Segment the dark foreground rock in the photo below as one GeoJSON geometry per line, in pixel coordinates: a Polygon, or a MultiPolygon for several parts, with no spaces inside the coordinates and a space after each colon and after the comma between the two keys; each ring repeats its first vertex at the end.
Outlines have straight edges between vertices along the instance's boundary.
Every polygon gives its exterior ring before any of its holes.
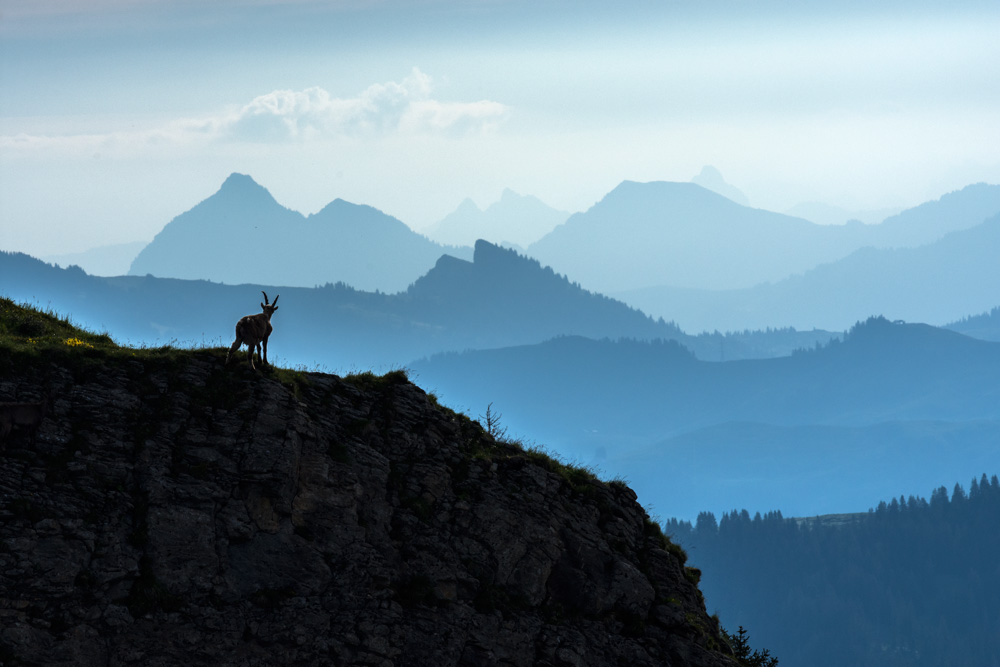
{"type": "Polygon", "coordinates": [[[695,571],[684,566],[683,552],[666,542],[624,483],[601,483],[588,474],[491,438],[479,425],[444,408],[399,373],[342,379],[326,374],[279,372],[256,376],[243,366],[224,368],[220,352],[162,352],[25,356],[0,349],[0,402],[46,401],[48,409],[37,428],[13,427],[0,448],[0,663],[39,665],[733,665],[715,619],[706,614],[695,571]]]}

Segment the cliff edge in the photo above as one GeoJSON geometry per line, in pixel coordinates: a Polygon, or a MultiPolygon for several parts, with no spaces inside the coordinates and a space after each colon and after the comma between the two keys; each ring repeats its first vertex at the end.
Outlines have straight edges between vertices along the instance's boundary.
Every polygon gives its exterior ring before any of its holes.
{"type": "Polygon", "coordinates": [[[440,406],[401,372],[347,377],[281,370],[256,375],[243,364],[224,367],[224,350],[127,349],[6,301],[0,305],[0,399],[10,415],[12,405],[43,406],[35,419],[12,420],[0,446],[0,661],[4,664],[213,665],[735,665],[715,619],[707,615],[697,584],[697,571],[684,565],[684,553],[665,539],[626,485],[607,482],[511,443],[495,441],[479,424],[440,406]]]}

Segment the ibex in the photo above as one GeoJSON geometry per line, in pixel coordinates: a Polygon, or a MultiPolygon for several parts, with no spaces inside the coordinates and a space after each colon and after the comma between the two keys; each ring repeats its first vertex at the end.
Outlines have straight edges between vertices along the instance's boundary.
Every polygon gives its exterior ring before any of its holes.
{"type": "Polygon", "coordinates": [[[0,444],[5,442],[15,426],[26,428],[32,434],[37,430],[47,411],[47,400],[34,403],[0,402],[0,444]]]}
{"type": "Polygon", "coordinates": [[[263,312],[258,314],[245,316],[238,321],[235,328],[236,339],[231,346],[226,359],[227,365],[234,353],[238,351],[242,344],[246,344],[248,348],[248,360],[252,368],[256,370],[253,360],[253,354],[256,349],[263,363],[268,366],[267,355],[267,349],[268,339],[273,330],[270,320],[272,315],[278,308],[276,304],[280,295],[276,295],[274,301],[269,304],[266,292],[262,292],[265,301],[260,304],[263,312]]]}

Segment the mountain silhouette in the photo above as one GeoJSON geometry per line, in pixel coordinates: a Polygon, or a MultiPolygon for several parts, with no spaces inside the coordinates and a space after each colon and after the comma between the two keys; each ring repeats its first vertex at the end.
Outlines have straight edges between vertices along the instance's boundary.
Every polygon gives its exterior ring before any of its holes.
{"type": "Polygon", "coordinates": [[[942,474],[953,478],[1000,467],[996,443],[1000,429],[1000,344],[975,340],[947,330],[874,318],[854,326],[844,340],[782,358],[725,362],[700,362],[677,343],[591,340],[568,336],[537,345],[436,355],[409,365],[424,385],[450,404],[480,415],[491,403],[514,435],[528,434],[565,456],[627,479],[658,510],[691,520],[701,510],[723,511],[736,505],[809,514],[866,509],[858,504],[871,495],[918,489],[942,474]]]}
{"type": "Polygon", "coordinates": [[[719,170],[712,166],[705,166],[698,175],[691,179],[692,182],[700,186],[715,192],[743,206],[749,206],[749,201],[746,195],[736,187],[726,182],[719,170]]]}
{"type": "Polygon", "coordinates": [[[1000,342],[1000,305],[989,311],[978,315],[968,316],[950,324],[946,328],[974,338],[996,342],[1000,342]]]}
{"type": "Polygon", "coordinates": [[[364,292],[338,282],[313,289],[250,284],[233,286],[210,282],[135,276],[96,278],[77,268],[59,269],[20,253],[0,253],[1,293],[13,299],[38,305],[72,317],[74,321],[136,344],[230,344],[236,319],[257,310],[262,289],[272,296],[281,293],[282,308],[273,321],[277,331],[270,347],[288,363],[339,368],[398,367],[414,359],[444,351],[499,347],[540,342],[557,335],[572,334],[596,338],[677,339],[707,360],[776,356],[831,340],[833,333],[817,331],[776,330],[725,335],[688,336],[667,321],[655,320],[625,304],[585,290],[519,253],[481,241],[477,244],[472,262],[445,255],[406,291],[396,294],[364,292]]]}
{"type": "Polygon", "coordinates": [[[824,203],[812,201],[813,202],[802,202],[783,212],[788,215],[805,219],[817,224],[832,225],[840,225],[857,223],[870,224],[877,224],[892,216],[899,214],[903,209],[850,210],[824,203]]]}
{"type": "MultiPolygon", "coordinates": [[[[863,247],[910,247],[935,241],[952,231],[973,227],[1000,210],[1000,185],[973,185],[890,218],[880,225],[817,225],[802,219],[746,207],[692,183],[638,183],[625,181],[586,212],[576,214],[529,248],[527,253],[589,288],[614,295],[645,288],[672,288],[716,290],[745,289],[766,282],[774,282],[842,258],[863,247]]],[[[766,325],[783,325],[777,320],[766,325]]]]}
{"type": "Polygon", "coordinates": [[[428,229],[425,234],[439,243],[456,246],[472,245],[477,240],[486,240],[493,243],[526,247],[566,220],[569,214],[552,208],[533,196],[523,196],[505,188],[499,200],[483,211],[470,199],[464,200],[456,210],[428,229]]]}
{"type": "Polygon", "coordinates": [[[982,183],[978,183],[944,195],[937,200],[927,202],[885,219],[882,223],[867,228],[873,239],[865,245],[890,248],[899,247],[915,247],[929,244],[952,232],[971,228],[1000,213],[1000,186],[982,183]]]}
{"type": "Polygon", "coordinates": [[[616,439],[661,438],[716,424],[741,420],[791,426],[808,424],[855,426],[891,421],[1000,419],[1000,344],[972,339],[954,332],[925,325],[893,323],[883,318],[872,318],[855,326],[842,341],[782,358],[725,362],[702,362],[677,342],[601,341],[566,336],[536,345],[438,355],[411,365],[426,384],[456,405],[484,405],[492,401],[503,408],[513,426],[562,444],[573,441],[572,433],[596,433],[607,445],[616,439]]]}
{"type": "Polygon", "coordinates": [[[73,265],[77,265],[91,275],[104,276],[118,276],[127,274],[130,267],[136,256],[148,243],[139,241],[127,243],[99,246],[80,252],[46,256],[39,258],[45,261],[67,267],[73,265]]]}
{"type": "Polygon", "coordinates": [[[232,174],[217,193],[172,220],[134,260],[128,274],[223,282],[312,287],[330,282],[344,282],[362,290],[400,292],[430,268],[444,251],[460,253],[469,251],[445,248],[414,232],[402,222],[371,207],[336,200],[309,217],[281,206],[268,191],[246,175],[232,174]]]}
{"type": "Polygon", "coordinates": [[[776,325],[841,331],[871,313],[881,313],[890,318],[944,325],[971,313],[980,313],[996,306],[1000,299],[1000,271],[996,262],[1000,254],[1000,214],[976,226],[951,233],[937,241],[921,247],[888,249],[862,248],[839,260],[772,284],[763,284],[749,289],[725,291],[687,290],[663,287],[629,291],[617,294],[622,300],[655,316],[668,315],[687,331],[728,330],[776,325]]]}
{"type": "Polygon", "coordinates": [[[725,197],[693,183],[654,182],[640,183],[625,181],[587,211],[571,216],[567,221],[527,249],[529,254],[591,289],[608,292],[659,285],[720,289],[749,286],[765,281],[776,280],[846,254],[854,245],[833,229],[775,213],[742,206],[725,197]]]}

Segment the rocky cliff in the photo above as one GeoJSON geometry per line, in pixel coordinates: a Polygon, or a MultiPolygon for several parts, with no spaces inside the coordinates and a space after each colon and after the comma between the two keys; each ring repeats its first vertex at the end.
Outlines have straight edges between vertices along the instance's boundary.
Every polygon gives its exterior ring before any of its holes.
{"type": "Polygon", "coordinates": [[[347,377],[279,370],[255,375],[243,364],[225,367],[222,351],[128,350],[96,337],[30,334],[32,314],[15,328],[29,333],[0,342],[0,402],[46,405],[38,423],[12,423],[0,452],[0,663],[42,665],[735,665],[697,587],[697,571],[684,566],[684,553],[665,540],[628,489],[489,436],[480,425],[442,407],[401,373],[347,377]]]}

